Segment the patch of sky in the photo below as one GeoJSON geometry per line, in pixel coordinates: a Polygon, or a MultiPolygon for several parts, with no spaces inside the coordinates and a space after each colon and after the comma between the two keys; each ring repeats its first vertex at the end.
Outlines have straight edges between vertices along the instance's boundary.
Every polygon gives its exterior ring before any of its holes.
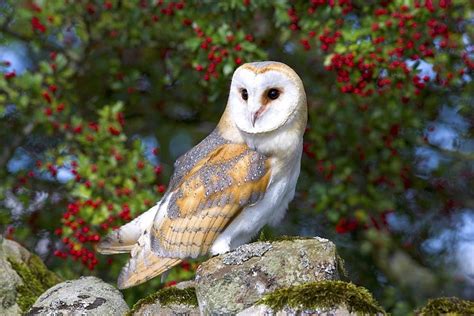
{"type": "MultiPolygon", "coordinates": [[[[32,168],[35,161],[31,155],[27,151],[20,147],[15,152],[12,158],[8,161],[7,166],[7,170],[11,173],[15,173],[32,168]]],[[[65,164],[58,168],[56,180],[61,183],[65,183],[73,179],[74,175],[72,172],[72,168],[71,163],[74,157],[70,157],[65,164]]],[[[55,179],[51,176],[49,172],[45,171],[40,173],[35,172],[37,177],[44,180],[55,181],[55,179]]]]}
{"type": "Polygon", "coordinates": [[[154,136],[148,135],[150,136],[138,136],[141,142],[143,152],[145,157],[151,164],[155,165],[155,166],[159,164],[159,161],[158,156],[153,153],[153,149],[161,147],[156,137],[154,136]]]}
{"type": "Polygon", "coordinates": [[[13,71],[17,74],[21,74],[27,70],[30,66],[30,60],[28,57],[28,52],[26,47],[24,44],[17,42],[12,42],[11,44],[5,45],[0,46],[0,62],[8,61],[10,65],[6,67],[0,67],[0,71],[5,72],[9,72],[13,71]]]}
{"type": "Polygon", "coordinates": [[[57,177],[56,175],[57,180],[61,183],[65,183],[73,179],[74,179],[74,175],[72,172],[71,167],[59,167],[57,171],[57,177]]]}
{"type": "Polygon", "coordinates": [[[33,162],[31,156],[21,147],[17,149],[16,150],[12,158],[12,159],[9,160],[7,164],[7,168],[8,172],[12,173],[16,173],[22,170],[24,170],[28,168],[33,162]]]}
{"type": "Polygon", "coordinates": [[[422,174],[417,175],[423,177],[423,174],[428,174],[438,168],[441,162],[449,161],[442,156],[439,152],[434,149],[426,147],[419,147],[415,149],[415,153],[417,164],[417,168],[422,174]]]}
{"type": "Polygon", "coordinates": [[[421,59],[415,61],[411,60],[406,60],[406,63],[410,68],[418,70],[418,74],[421,78],[422,77],[428,76],[431,80],[435,79],[436,75],[436,73],[433,69],[433,65],[421,59]]]}
{"type": "Polygon", "coordinates": [[[297,48],[297,47],[294,43],[290,42],[288,42],[284,45],[283,49],[284,48],[285,53],[291,54],[295,52],[297,48]]]}
{"type": "Polygon", "coordinates": [[[458,138],[458,133],[455,128],[451,125],[441,123],[437,123],[434,130],[430,131],[429,127],[426,134],[428,139],[429,143],[443,149],[452,151],[456,149],[456,141],[458,138]]]}
{"type": "Polygon", "coordinates": [[[388,224],[392,230],[402,232],[400,231],[405,231],[411,227],[411,225],[409,217],[405,214],[394,212],[390,212],[392,213],[388,213],[386,219],[388,224]]]}
{"type": "Polygon", "coordinates": [[[453,260],[457,267],[457,272],[462,274],[465,279],[474,285],[474,210],[470,209],[465,209],[458,212],[452,219],[453,224],[448,227],[443,227],[439,224],[433,226],[433,237],[425,241],[423,245],[424,250],[431,254],[435,255],[445,250],[450,254],[446,258],[449,260],[453,260]],[[440,231],[440,226],[442,227],[440,231]]]}

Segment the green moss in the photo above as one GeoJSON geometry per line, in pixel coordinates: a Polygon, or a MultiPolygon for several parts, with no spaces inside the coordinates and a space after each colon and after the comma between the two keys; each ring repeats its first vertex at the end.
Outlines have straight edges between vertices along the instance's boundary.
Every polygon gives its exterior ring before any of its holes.
{"type": "Polygon", "coordinates": [[[18,262],[8,257],[8,260],[13,268],[23,281],[21,285],[18,285],[16,289],[18,293],[17,303],[23,312],[26,312],[34,303],[39,296],[50,287],[60,282],[61,280],[57,275],[47,269],[41,260],[36,256],[32,255],[26,264],[22,262],[18,262]]]}
{"type": "Polygon", "coordinates": [[[288,241],[305,240],[314,239],[314,237],[309,237],[293,236],[283,235],[279,236],[275,236],[271,231],[267,229],[263,229],[260,233],[258,238],[257,241],[288,241]]]}
{"type": "Polygon", "coordinates": [[[340,255],[336,253],[336,259],[338,272],[341,278],[347,278],[348,276],[347,270],[345,268],[345,264],[344,260],[340,255]]]}
{"type": "Polygon", "coordinates": [[[28,266],[32,273],[40,282],[43,286],[47,289],[63,281],[63,279],[53,272],[49,270],[43,262],[39,257],[35,255],[31,255],[27,263],[28,266]]]}
{"type": "Polygon", "coordinates": [[[54,285],[62,281],[56,274],[48,270],[40,258],[34,255],[32,255],[26,263],[16,261],[10,258],[8,260],[13,268],[23,281],[23,283],[16,288],[18,294],[17,303],[23,312],[26,312],[34,303],[39,296],[45,291],[54,285]]]}
{"type": "Polygon", "coordinates": [[[264,304],[270,307],[275,311],[279,311],[286,307],[302,309],[330,309],[340,305],[345,305],[350,311],[363,314],[375,314],[380,313],[385,314],[384,310],[377,303],[369,292],[365,288],[359,287],[351,283],[339,281],[323,281],[319,282],[310,283],[277,290],[264,296],[257,304],[264,304]]]}
{"type": "Polygon", "coordinates": [[[144,305],[152,304],[153,302],[157,301],[163,306],[167,306],[173,304],[184,304],[196,307],[198,304],[195,289],[194,287],[191,287],[183,289],[179,289],[175,287],[169,287],[160,290],[152,294],[147,297],[140,300],[135,304],[131,310],[128,315],[132,315],[133,313],[137,311],[144,305]]]}
{"type": "Polygon", "coordinates": [[[441,314],[452,315],[474,315],[474,302],[460,299],[455,297],[443,297],[429,300],[426,306],[416,312],[420,315],[437,315],[441,314]]]}

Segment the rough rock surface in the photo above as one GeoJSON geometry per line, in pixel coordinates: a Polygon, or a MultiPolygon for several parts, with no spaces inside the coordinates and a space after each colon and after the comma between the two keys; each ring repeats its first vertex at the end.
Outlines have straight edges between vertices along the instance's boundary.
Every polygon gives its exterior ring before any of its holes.
{"type": "Polygon", "coordinates": [[[175,315],[198,316],[200,315],[194,288],[194,282],[189,281],[178,283],[175,287],[165,288],[137,302],[132,309],[130,314],[133,315],[148,316],[159,315],[168,316],[175,315]]]}
{"type": "Polygon", "coordinates": [[[29,308],[43,291],[62,280],[52,272],[48,270],[39,257],[31,253],[15,241],[4,239],[0,236],[0,315],[18,315],[28,310],[29,308]]]}
{"type": "Polygon", "coordinates": [[[121,293],[114,287],[95,277],[82,277],[79,279],[60,283],[43,293],[38,299],[29,311],[27,315],[96,315],[100,316],[113,315],[125,315],[129,310],[128,306],[124,300],[121,293]]]}
{"type": "Polygon", "coordinates": [[[260,242],[244,245],[228,253],[212,258],[201,265],[198,269],[196,276],[196,292],[201,312],[205,314],[235,314],[251,306],[265,294],[280,288],[321,280],[339,280],[339,261],[334,244],[328,240],[316,237],[305,239],[295,239],[267,242],[260,242]]]}
{"type": "Polygon", "coordinates": [[[319,316],[355,316],[359,313],[349,311],[348,307],[342,306],[338,306],[333,308],[325,309],[299,309],[291,308],[287,307],[280,311],[273,311],[269,306],[263,305],[255,305],[238,313],[237,316],[287,316],[291,315],[308,316],[318,315],[319,316]]]}
{"type": "Polygon", "coordinates": [[[16,301],[17,299],[17,294],[16,287],[22,283],[21,279],[18,275],[13,269],[7,259],[2,245],[0,248],[0,298],[1,302],[0,307],[0,314],[7,314],[5,315],[14,314],[20,314],[21,310],[19,306],[16,301]]]}

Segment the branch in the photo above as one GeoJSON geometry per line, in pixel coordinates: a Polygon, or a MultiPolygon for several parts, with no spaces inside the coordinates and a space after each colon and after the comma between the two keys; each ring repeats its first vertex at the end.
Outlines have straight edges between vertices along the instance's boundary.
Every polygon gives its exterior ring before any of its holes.
{"type": "MultiPolygon", "coordinates": [[[[0,26],[0,32],[5,34],[11,37],[13,37],[19,40],[29,43],[35,40],[34,38],[16,32],[10,29],[4,24],[0,26]]],[[[62,53],[66,53],[65,52],[64,48],[60,46],[49,41],[43,40],[45,41],[40,41],[40,45],[47,49],[55,51],[58,51],[62,53]]]]}

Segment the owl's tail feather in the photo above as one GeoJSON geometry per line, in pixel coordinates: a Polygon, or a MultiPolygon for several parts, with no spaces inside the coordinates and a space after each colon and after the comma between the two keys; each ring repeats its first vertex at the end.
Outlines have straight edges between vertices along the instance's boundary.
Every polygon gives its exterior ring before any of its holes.
{"type": "Polygon", "coordinates": [[[110,233],[97,244],[96,249],[99,253],[107,255],[129,252],[131,251],[144,231],[149,228],[151,222],[152,224],[156,213],[160,205],[159,203],[141,215],[125,225],[110,233]]]}
{"type": "Polygon", "coordinates": [[[183,259],[175,258],[166,258],[157,256],[150,251],[145,253],[143,252],[139,253],[137,257],[132,257],[122,270],[119,276],[117,283],[119,289],[124,289],[138,285],[147,281],[165,272],[180,263],[183,259]]]}
{"type": "Polygon", "coordinates": [[[121,244],[116,242],[116,240],[119,240],[118,235],[118,230],[109,234],[96,246],[96,250],[100,253],[105,255],[109,255],[122,253],[126,253],[131,251],[134,245],[134,243],[128,244],[121,244]]]}

